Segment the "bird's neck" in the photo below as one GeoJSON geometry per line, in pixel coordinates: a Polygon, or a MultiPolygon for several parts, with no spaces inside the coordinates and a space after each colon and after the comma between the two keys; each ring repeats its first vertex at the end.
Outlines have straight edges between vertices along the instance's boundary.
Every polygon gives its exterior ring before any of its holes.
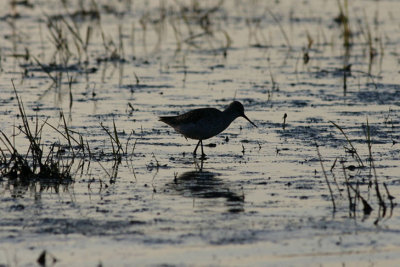
{"type": "Polygon", "coordinates": [[[223,111],[224,120],[228,123],[228,125],[238,117],[239,117],[237,113],[232,110],[228,108],[227,109],[223,111]]]}

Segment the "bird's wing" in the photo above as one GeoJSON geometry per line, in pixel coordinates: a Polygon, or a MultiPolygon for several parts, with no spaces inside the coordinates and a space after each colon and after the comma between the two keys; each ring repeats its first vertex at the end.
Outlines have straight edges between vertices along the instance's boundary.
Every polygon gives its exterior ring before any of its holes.
{"type": "Polygon", "coordinates": [[[200,109],[196,109],[180,115],[176,116],[164,116],[160,117],[160,121],[161,121],[173,127],[180,124],[196,123],[198,121],[203,118],[210,117],[214,117],[212,116],[216,115],[222,111],[220,111],[214,108],[202,108],[200,109]]]}

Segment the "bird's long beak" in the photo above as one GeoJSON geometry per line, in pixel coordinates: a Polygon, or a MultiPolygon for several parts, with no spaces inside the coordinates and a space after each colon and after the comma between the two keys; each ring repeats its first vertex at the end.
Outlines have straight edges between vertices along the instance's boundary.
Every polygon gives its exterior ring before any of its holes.
{"type": "Polygon", "coordinates": [[[251,123],[254,127],[258,128],[247,116],[243,114],[242,117],[244,118],[251,123]]]}

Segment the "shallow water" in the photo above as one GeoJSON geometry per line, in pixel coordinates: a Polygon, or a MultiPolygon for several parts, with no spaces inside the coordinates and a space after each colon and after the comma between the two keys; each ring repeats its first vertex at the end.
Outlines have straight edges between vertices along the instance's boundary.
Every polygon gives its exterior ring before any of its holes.
{"type": "MultiPolygon", "coordinates": [[[[347,48],[343,44],[342,24],[335,22],[340,10],[336,1],[282,1],[271,3],[260,1],[225,1],[217,9],[212,1],[201,4],[151,1],[147,4],[126,1],[110,4],[106,1],[96,1],[96,8],[85,2],[84,11],[99,10],[100,20],[96,19],[96,12],[83,12],[77,3],[68,1],[66,9],[58,2],[32,1],[34,7],[2,3],[1,24],[1,130],[10,136],[21,121],[11,81],[13,79],[31,122],[48,118],[49,123],[62,129],[61,110],[65,115],[69,128],[81,134],[93,154],[91,158],[84,157],[85,167],[74,175],[74,182],[69,184],[15,183],[6,177],[0,179],[0,265],[25,266],[34,265],[43,249],[57,259],[56,266],[87,265],[204,265],[367,265],[396,265],[400,254],[399,221],[397,199],[400,191],[399,160],[400,85],[398,45],[400,41],[396,12],[400,7],[396,1],[351,1],[348,8],[353,45],[347,48]],[[223,133],[205,142],[206,161],[191,156],[196,140],[187,140],[158,120],[158,116],[182,113],[191,109],[205,106],[223,109],[234,99],[243,102],[248,117],[259,126],[255,128],[240,117],[223,133]],[[59,24],[68,41],[70,56],[55,50],[46,16],[59,24]],[[345,176],[373,208],[372,214],[365,215],[358,199],[355,213],[350,212],[345,176]],[[100,124],[113,131],[113,120],[125,152],[119,165],[115,166],[110,138],[100,124]],[[88,27],[92,29],[86,53],[66,25],[78,28],[84,44],[88,27]],[[360,168],[344,136],[330,121],[337,123],[344,131],[356,149],[365,167],[360,168]],[[315,144],[317,143],[336,202],[335,213],[315,144]],[[376,174],[370,164],[366,132],[367,120],[372,143],[372,156],[376,174]],[[384,214],[373,183],[376,178],[386,207],[384,214]],[[395,199],[392,207],[383,183],[395,199]],[[375,55],[371,59],[368,32],[375,55]],[[57,19],[57,15],[64,16],[66,22],[57,19]],[[283,128],[284,113],[288,118],[283,128]],[[307,50],[309,62],[303,57],[307,50]]],[[[57,142],[67,144],[57,131],[46,125],[41,136],[45,146],[57,142]]],[[[25,152],[29,142],[20,133],[16,138],[17,147],[25,152]]]]}

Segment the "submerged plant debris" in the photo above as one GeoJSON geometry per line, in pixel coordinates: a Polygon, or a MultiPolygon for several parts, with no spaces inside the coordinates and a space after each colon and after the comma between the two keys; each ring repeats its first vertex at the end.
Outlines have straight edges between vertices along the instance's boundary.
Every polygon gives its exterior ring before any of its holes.
{"type": "Polygon", "coordinates": [[[52,1],[30,0],[26,1],[1,1],[0,6],[0,214],[0,266],[58,265],[62,266],[127,265],[304,265],[395,265],[400,259],[398,202],[400,190],[400,132],[399,19],[400,2],[387,0],[379,1],[289,1],[105,1],[52,1]],[[158,120],[159,116],[177,115],[199,107],[214,107],[222,110],[234,100],[240,101],[258,129],[239,117],[221,134],[203,142],[207,150],[207,159],[203,160],[191,154],[197,141],[184,138],[158,120]]]}

